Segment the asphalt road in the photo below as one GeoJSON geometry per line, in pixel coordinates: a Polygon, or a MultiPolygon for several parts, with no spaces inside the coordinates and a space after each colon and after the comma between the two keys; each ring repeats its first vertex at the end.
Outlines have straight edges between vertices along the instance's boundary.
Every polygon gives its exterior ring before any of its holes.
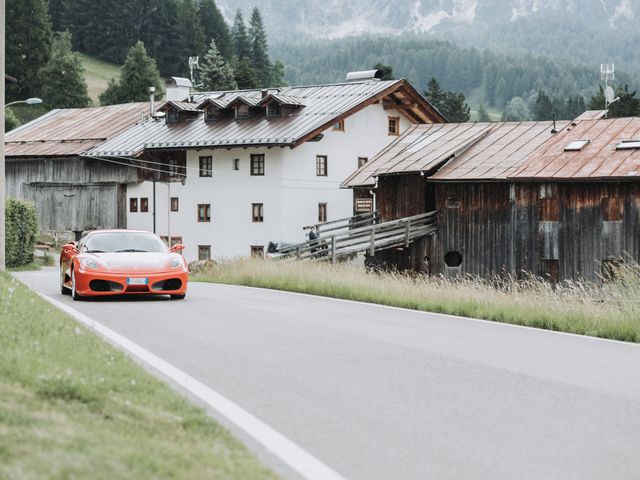
{"type": "Polygon", "coordinates": [[[640,346],[491,323],[293,294],[241,287],[191,283],[186,301],[132,299],[73,303],[70,298],[59,294],[56,269],[15,274],[30,287],[66,303],[139,344],[231,399],[349,479],[640,479],[640,346]]]}

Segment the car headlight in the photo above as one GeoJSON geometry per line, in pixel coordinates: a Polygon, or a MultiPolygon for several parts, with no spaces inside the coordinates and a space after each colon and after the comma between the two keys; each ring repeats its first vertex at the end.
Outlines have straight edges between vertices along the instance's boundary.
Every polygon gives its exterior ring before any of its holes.
{"type": "Polygon", "coordinates": [[[80,263],[83,268],[95,269],[99,268],[97,262],[92,259],[88,258],[84,259],[85,258],[81,259],[80,258],[80,263]]]}
{"type": "Polygon", "coordinates": [[[182,260],[179,258],[173,258],[170,262],[170,267],[173,268],[177,268],[181,266],[182,266],[182,260]]]}

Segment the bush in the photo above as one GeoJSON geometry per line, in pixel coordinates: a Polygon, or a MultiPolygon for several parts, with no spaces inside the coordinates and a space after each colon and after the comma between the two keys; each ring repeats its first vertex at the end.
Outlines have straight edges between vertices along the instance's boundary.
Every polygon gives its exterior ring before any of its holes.
{"type": "Polygon", "coordinates": [[[16,267],[33,262],[33,257],[38,229],[38,222],[36,210],[33,204],[9,198],[6,203],[6,251],[5,249],[7,267],[16,267]]]}

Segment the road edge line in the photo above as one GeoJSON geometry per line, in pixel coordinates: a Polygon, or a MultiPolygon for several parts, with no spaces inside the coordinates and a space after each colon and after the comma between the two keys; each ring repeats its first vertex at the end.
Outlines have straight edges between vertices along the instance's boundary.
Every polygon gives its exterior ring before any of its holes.
{"type": "Polygon", "coordinates": [[[198,380],[132,341],[103,325],[97,321],[73,308],[51,297],[31,289],[35,293],[48,302],[122,349],[131,354],[178,385],[213,409],[264,447],[270,452],[306,479],[311,480],[346,480],[344,477],[280,433],[241,407],[198,380]]]}

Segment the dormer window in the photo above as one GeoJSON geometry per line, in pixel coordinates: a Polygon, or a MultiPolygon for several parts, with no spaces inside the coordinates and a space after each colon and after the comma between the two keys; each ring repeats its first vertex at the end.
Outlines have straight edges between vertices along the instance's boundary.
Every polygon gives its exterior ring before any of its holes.
{"type": "Polygon", "coordinates": [[[281,117],[282,113],[282,109],[280,104],[278,102],[274,101],[268,104],[267,109],[267,117],[270,118],[276,118],[281,117]]]}
{"type": "Polygon", "coordinates": [[[640,149],[640,139],[631,139],[629,140],[623,140],[616,146],[616,150],[625,150],[640,149]]]}
{"type": "Polygon", "coordinates": [[[205,122],[209,123],[216,122],[219,118],[220,113],[218,108],[212,105],[211,105],[206,109],[205,114],[205,122]]]}
{"type": "Polygon", "coordinates": [[[179,113],[175,108],[170,108],[166,110],[166,122],[167,124],[171,124],[178,123],[179,119],[179,113]]]}
{"type": "Polygon", "coordinates": [[[236,118],[237,120],[241,120],[249,118],[249,108],[247,105],[241,104],[236,107],[236,118]]]}

